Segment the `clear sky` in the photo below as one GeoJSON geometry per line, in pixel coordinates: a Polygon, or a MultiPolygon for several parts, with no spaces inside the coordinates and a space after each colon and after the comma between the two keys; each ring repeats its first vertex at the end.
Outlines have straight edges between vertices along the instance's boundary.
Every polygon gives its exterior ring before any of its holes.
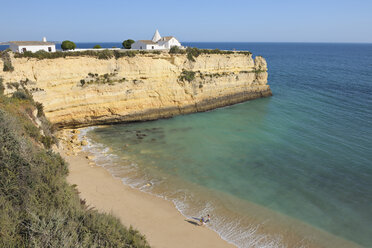
{"type": "Polygon", "coordinates": [[[185,1],[171,0],[108,0],[104,1],[62,0],[0,0],[0,41],[21,40],[40,40],[45,35],[48,40],[59,41],[68,39],[77,42],[97,42],[122,41],[129,38],[135,39],[150,39],[157,27],[161,35],[173,35],[181,41],[226,41],[259,42],[363,42],[372,43],[372,0],[223,0],[191,0],[185,1]]]}

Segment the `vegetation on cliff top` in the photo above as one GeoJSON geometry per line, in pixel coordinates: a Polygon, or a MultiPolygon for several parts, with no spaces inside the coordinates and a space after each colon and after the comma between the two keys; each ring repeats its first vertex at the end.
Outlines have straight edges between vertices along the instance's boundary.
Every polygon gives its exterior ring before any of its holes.
{"type": "Polygon", "coordinates": [[[144,237],[132,228],[128,229],[122,225],[118,219],[111,215],[101,213],[89,207],[78,197],[78,193],[74,185],[69,185],[66,181],[68,170],[67,164],[59,155],[44,147],[35,136],[36,131],[40,133],[41,129],[37,127],[35,117],[32,113],[37,109],[37,116],[45,118],[41,107],[30,98],[7,97],[1,94],[0,99],[0,214],[0,247],[149,247],[144,237]]]}
{"type": "MultiPolygon", "coordinates": [[[[50,59],[72,57],[84,56],[107,60],[113,58],[118,59],[124,57],[134,57],[139,54],[143,55],[146,54],[156,54],[158,55],[162,53],[162,51],[156,50],[96,50],[88,50],[86,51],[67,51],[63,52],[61,51],[57,51],[52,53],[44,51],[40,51],[33,53],[29,51],[22,53],[15,53],[14,56],[16,58],[29,58],[46,59],[50,59]]],[[[190,61],[194,62],[197,57],[203,54],[219,54],[223,55],[236,54],[240,54],[251,55],[251,53],[247,51],[228,51],[216,49],[203,49],[193,48],[181,49],[178,47],[173,47],[169,50],[169,54],[185,54],[190,61]]],[[[166,53],[166,51],[163,52],[166,53]]]]}
{"type": "Polygon", "coordinates": [[[189,61],[195,62],[195,58],[202,54],[221,54],[225,55],[232,54],[236,53],[239,54],[251,55],[252,53],[248,51],[237,51],[239,52],[225,50],[215,49],[201,49],[193,47],[189,47],[185,49],[180,49],[179,47],[173,46],[169,51],[170,54],[187,54],[187,57],[189,61]]]}
{"type": "MultiPolygon", "coordinates": [[[[117,59],[123,57],[135,57],[137,53],[141,53],[143,54],[147,52],[138,51],[134,51],[102,50],[88,50],[86,51],[66,51],[68,52],[57,51],[52,53],[44,51],[40,51],[33,53],[29,51],[27,51],[23,53],[15,53],[14,56],[16,58],[34,58],[42,60],[43,59],[51,59],[71,57],[82,57],[84,56],[107,60],[108,59],[115,58],[117,59]]],[[[154,53],[156,52],[158,51],[154,51],[154,53]]]]}

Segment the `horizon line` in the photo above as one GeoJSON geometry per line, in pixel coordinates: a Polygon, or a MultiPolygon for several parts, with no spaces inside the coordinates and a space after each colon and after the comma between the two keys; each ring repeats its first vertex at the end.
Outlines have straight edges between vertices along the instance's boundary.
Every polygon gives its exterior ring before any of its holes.
{"type": "MultiPolygon", "coordinates": [[[[308,43],[319,44],[372,44],[372,42],[355,42],[335,41],[181,41],[181,43],[305,43],[310,44],[308,43]]],[[[122,43],[122,41],[74,41],[72,42],[79,43],[122,43]]],[[[10,41],[0,41],[0,45],[8,45],[7,43],[12,42],[10,41]],[[6,43],[4,44],[1,43],[6,43]]],[[[51,40],[48,42],[62,43],[62,41],[55,41],[51,40]]]]}

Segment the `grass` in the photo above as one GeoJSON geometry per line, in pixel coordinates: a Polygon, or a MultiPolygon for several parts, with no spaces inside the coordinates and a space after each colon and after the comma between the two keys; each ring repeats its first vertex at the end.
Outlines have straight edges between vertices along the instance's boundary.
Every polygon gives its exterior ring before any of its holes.
{"type": "MultiPolygon", "coordinates": [[[[29,98],[7,97],[0,94],[0,214],[0,247],[149,247],[144,236],[134,229],[124,227],[117,218],[111,215],[101,213],[87,206],[84,201],[80,200],[76,188],[65,181],[68,173],[68,167],[66,163],[59,155],[45,148],[49,145],[43,145],[39,139],[41,127],[35,125],[33,111],[37,109],[37,115],[39,119],[45,118],[41,107],[29,98]]],[[[51,125],[43,129],[45,134],[47,128],[52,134],[51,125]]],[[[48,138],[54,137],[45,135],[44,142],[49,143],[48,138]]]]}

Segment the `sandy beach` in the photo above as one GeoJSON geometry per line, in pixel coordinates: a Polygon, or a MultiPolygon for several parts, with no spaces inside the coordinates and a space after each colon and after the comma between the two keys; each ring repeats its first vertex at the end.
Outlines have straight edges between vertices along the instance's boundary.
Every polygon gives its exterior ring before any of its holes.
{"type": "Polygon", "coordinates": [[[83,152],[76,154],[66,154],[62,144],[58,150],[61,155],[69,164],[69,175],[67,179],[70,184],[76,184],[81,198],[86,200],[86,203],[100,211],[111,213],[120,219],[127,227],[132,226],[144,234],[152,247],[181,247],[236,247],[221,238],[218,234],[210,229],[206,226],[199,226],[192,223],[188,222],[186,218],[178,212],[171,202],[149,194],[140,191],[123,184],[119,179],[113,178],[111,174],[103,168],[95,165],[85,157],[88,155],[83,152]]]}

